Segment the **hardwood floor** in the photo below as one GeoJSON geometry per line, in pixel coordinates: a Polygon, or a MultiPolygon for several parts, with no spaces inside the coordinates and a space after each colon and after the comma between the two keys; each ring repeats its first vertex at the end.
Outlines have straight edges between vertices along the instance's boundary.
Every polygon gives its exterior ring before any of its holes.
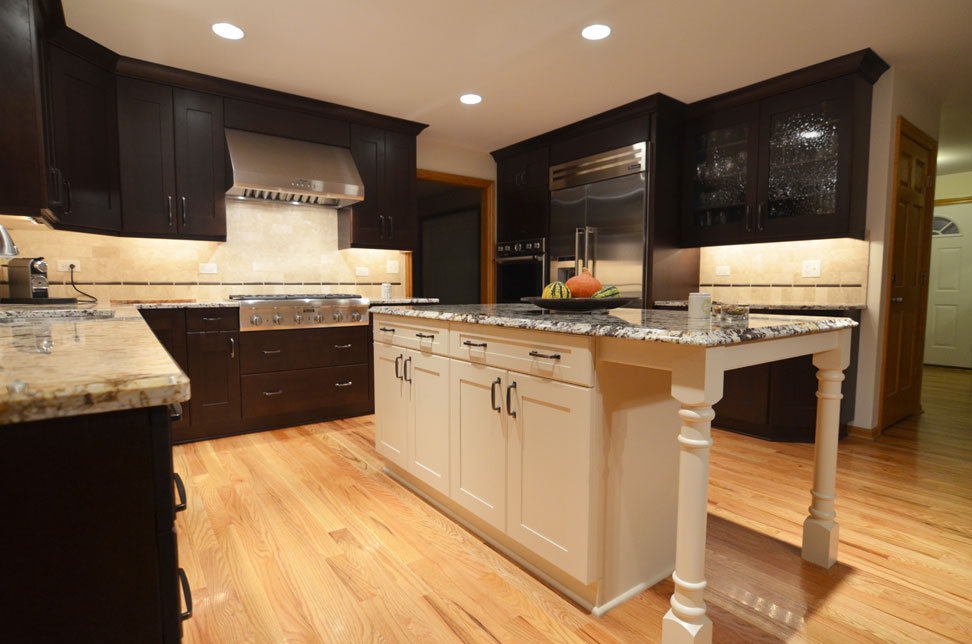
{"type": "MultiPolygon", "coordinates": [[[[177,446],[174,463],[188,485],[189,507],[178,519],[180,558],[192,585],[195,615],[185,623],[185,643],[293,642],[509,643],[532,642],[621,643],[657,641],[673,583],[659,584],[597,620],[539,582],[384,475],[374,449],[372,417],[360,418],[177,446]]],[[[874,442],[848,438],[840,443],[837,513],[841,525],[839,563],[827,572],[800,560],[801,527],[810,499],[812,445],[770,443],[716,430],[712,452],[707,557],[707,602],[717,642],[971,642],[972,633],[972,371],[925,368],[922,416],[899,423],[874,442]]]]}

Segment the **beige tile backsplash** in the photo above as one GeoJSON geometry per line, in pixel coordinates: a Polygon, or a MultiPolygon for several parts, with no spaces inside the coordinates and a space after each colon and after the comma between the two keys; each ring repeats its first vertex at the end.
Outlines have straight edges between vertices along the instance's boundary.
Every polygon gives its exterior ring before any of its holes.
{"type": "Polygon", "coordinates": [[[741,303],[758,304],[794,304],[863,305],[866,300],[866,283],[868,263],[868,242],[864,240],[842,238],[832,239],[738,245],[702,248],[700,255],[700,291],[711,293],[715,301],[734,300],[741,303]],[[821,276],[813,278],[802,277],[802,262],[818,258],[821,263],[821,276]],[[716,275],[716,266],[730,266],[730,276],[716,275]]]}
{"type": "MultiPolygon", "coordinates": [[[[194,299],[198,301],[224,300],[233,293],[286,293],[351,292],[378,298],[382,281],[393,283],[393,296],[402,297],[405,256],[402,252],[365,249],[338,250],[337,213],[332,209],[232,200],[227,202],[227,242],[127,238],[52,230],[41,226],[11,231],[22,257],[44,256],[50,265],[49,279],[68,283],[69,273],[56,272],[57,259],[73,259],[81,262],[81,272],[74,275],[81,288],[102,300],[114,299],[194,299]],[[200,263],[217,263],[218,274],[199,274],[200,263]],[[387,274],[387,260],[399,261],[399,274],[387,274]],[[367,267],[369,276],[356,276],[355,267],[367,267]],[[323,286],[321,282],[340,283],[323,286]]],[[[72,296],[71,286],[52,285],[51,296],[72,296]]]]}

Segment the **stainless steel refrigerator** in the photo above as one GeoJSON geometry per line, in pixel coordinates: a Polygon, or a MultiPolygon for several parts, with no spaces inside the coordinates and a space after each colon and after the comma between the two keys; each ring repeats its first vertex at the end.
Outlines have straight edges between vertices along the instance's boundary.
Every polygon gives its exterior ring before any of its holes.
{"type": "Polygon", "coordinates": [[[638,298],[630,307],[643,307],[647,219],[646,209],[648,161],[647,143],[639,143],[550,167],[551,206],[549,236],[550,279],[564,281],[586,268],[605,286],[616,285],[622,296],[638,298]]]}

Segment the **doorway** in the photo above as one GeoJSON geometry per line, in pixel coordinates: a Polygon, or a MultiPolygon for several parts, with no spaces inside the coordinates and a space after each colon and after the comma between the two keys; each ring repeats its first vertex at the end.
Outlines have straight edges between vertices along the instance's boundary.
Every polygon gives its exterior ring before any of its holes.
{"type": "Polygon", "coordinates": [[[884,303],[884,344],[881,386],[879,428],[883,429],[919,411],[929,282],[929,269],[932,229],[933,185],[938,143],[904,118],[898,117],[895,142],[894,186],[889,240],[890,254],[884,303]]]}
{"type": "Polygon", "coordinates": [[[418,297],[435,297],[445,304],[462,304],[494,301],[495,286],[492,268],[493,224],[493,181],[424,170],[417,170],[418,244],[415,255],[412,278],[412,293],[418,297]]]}
{"type": "Polygon", "coordinates": [[[936,201],[932,225],[930,276],[924,358],[926,364],[972,369],[972,196],[964,198],[936,201]]]}

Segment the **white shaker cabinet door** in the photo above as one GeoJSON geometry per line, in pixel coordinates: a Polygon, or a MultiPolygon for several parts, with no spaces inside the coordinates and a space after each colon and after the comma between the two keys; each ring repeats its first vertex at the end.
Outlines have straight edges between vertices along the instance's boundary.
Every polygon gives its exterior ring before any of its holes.
{"type": "Polygon", "coordinates": [[[452,359],[450,368],[451,462],[451,498],[499,530],[505,530],[507,506],[507,427],[504,396],[507,371],[452,359]]]}
{"type": "Polygon", "coordinates": [[[407,449],[408,445],[408,406],[409,384],[403,377],[405,355],[407,350],[391,345],[380,343],[374,343],[374,377],[376,450],[380,454],[401,467],[407,469],[408,465],[407,449]]]}
{"type": "Polygon", "coordinates": [[[508,385],[511,389],[509,416],[510,435],[508,443],[509,499],[507,534],[565,572],[586,584],[595,580],[598,570],[592,554],[594,524],[592,490],[597,488],[592,455],[593,389],[510,372],[508,385]]]}
{"type": "Polygon", "coordinates": [[[449,427],[450,383],[449,379],[450,359],[426,353],[408,350],[405,355],[404,376],[409,382],[411,396],[409,415],[410,425],[408,435],[410,443],[408,453],[409,462],[408,471],[444,495],[449,495],[450,434],[449,427]]]}

